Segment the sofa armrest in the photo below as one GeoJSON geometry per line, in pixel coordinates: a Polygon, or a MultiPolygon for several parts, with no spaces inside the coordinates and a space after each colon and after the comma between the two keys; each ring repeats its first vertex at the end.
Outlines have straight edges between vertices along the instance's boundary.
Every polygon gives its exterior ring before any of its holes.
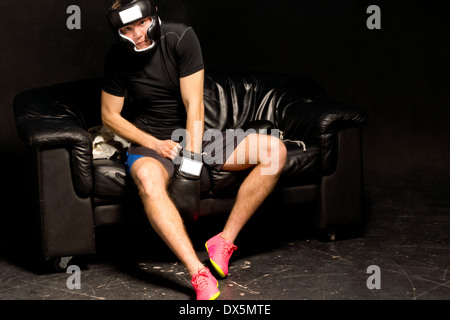
{"type": "Polygon", "coordinates": [[[82,115],[77,109],[66,104],[60,100],[53,87],[45,87],[24,92],[17,95],[14,100],[14,106],[16,125],[19,135],[27,146],[44,149],[59,148],[65,148],[69,150],[71,154],[73,183],[78,193],[84,196],[90,195],[93,189],[92,166],[92,138],[85,129],[82,115]]]}
{"type": "Polygon", "coordinates": [[[337,135],[342,129],[351,127],[360,128],[368,123],[368,115],[361,109],[357,107],[337,102],[329,99],[325,96],[319,96],[313,99],[299,99],[288,104],[280,111],[280,128],[285,138],[295,140],[301,140],[308,144],[314,144],[318,146],[322,149],[322,162],[324,174],[329,174],[333,172],[336,164],[337,146],[337,135]]]}

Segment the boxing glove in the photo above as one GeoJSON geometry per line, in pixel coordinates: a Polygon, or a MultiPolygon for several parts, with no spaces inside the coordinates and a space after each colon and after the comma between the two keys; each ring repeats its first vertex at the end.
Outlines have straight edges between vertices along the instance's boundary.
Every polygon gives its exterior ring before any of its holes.
{"type": "Polygon", "coordinates": [[[198,217],[200,209],[200,181],[201,173],[203,168],[202,155],[183,150],[180,164],[176,164],[174,174],[168,186],[168,191],[171,198],[183,219],[189,221],[195,221],[198,217]]]}

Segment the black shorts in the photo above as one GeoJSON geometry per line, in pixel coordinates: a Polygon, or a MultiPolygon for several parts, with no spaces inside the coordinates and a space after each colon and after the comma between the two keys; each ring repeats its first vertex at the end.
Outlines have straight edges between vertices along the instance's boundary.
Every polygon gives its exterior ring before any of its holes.
{"type": "MultiPolygon", "coordinates": [[[[207,131],[205,134],[205,139],[202,146],[203,160],[205,165],[218,171],[221,171],[223,165],[240,143],[249,134],[241,130],[227,130],[222,132],[214,131],[207,131]]],[[[155,151],[149,148],[141,146],[132,146],[127,150],[125,165],[129,175],[131,168],[135,161],[143,157],[148,157],[153,158],[159,161],[167,171],[170,177],[173,176],[176,160],[171,160],[160,155],[155,151]]]]}

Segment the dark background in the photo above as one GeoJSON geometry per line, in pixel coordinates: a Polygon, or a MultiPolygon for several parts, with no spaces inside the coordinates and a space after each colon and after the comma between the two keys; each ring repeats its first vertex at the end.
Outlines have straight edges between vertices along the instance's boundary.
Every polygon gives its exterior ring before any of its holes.
{"type": "MultiPolygon", "coordinates": [[[[375,183],[381,179],[403,179],[417,183],[434,181],[437,187],[447,183],[450,177],[449,82],[450,56],[450,6],[447,1],[283,0],[160,0],[159,7],[162,18],[189,23],[194,27],[201,42],[206,68],[218,70],[253,70],[300,74],[312,77],[322,84],[333,99],[359,106],[369,114],[370,122],[363,132],[364,169],[367,183],[375,183]],[[369,30],[366,26],[367,6],[375,4],[381,8],[381,30],[369,30]]],[[[108,48],[115,40],[104,15],[111,0],[21,0],[15,1],[2,1],[0,5],[0,80],[0,156],[2,169],[2,184],[18,197],[27,181],[21,159],[25,149],[16,132],[12,102],[17,93],[31,88],[102,75],[104,57],[108,48]],[[81,8],[81,30],[70,30],[66,27],[67,7],[74,4],[81,8]]]]}

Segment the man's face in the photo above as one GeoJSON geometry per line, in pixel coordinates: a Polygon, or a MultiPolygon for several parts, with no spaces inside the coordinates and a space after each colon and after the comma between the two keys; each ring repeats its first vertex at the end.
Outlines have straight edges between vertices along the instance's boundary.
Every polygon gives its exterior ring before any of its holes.
{"type": "Polygon", "coordinates": [[[136,45],[136,48],[140,50],[149,47],[153,42],[147,38],[147,31],[152,21],[151,17],[147,17],[138,21],[120,28],[120,32],[124,35],[133,40],[136,45]]]}

